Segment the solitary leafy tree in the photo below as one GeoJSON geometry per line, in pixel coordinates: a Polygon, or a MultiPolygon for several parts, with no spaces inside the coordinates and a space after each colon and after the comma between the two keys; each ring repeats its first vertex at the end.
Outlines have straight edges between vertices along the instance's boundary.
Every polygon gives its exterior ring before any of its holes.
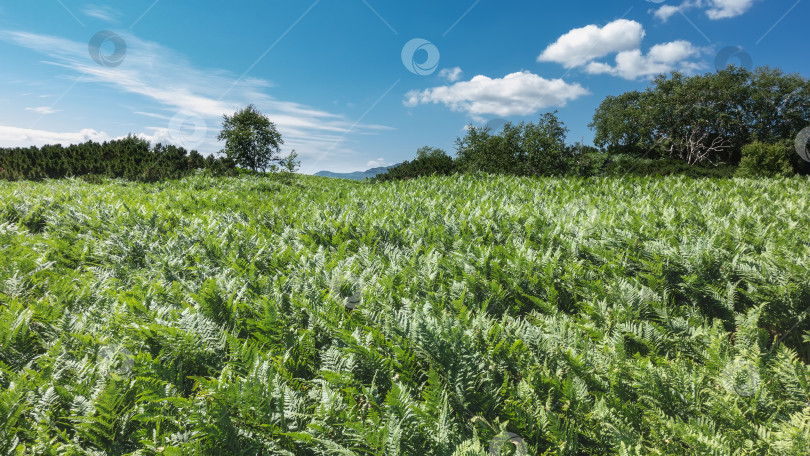
{"type": "Polygon", "coordinates": [[[281,174],[280,174],[282,182],[286,184],[291,184],[295,178],[296,171],[300,168],[301,162],[296,160],[298,156],[297,152],[293,149],[288,156],[284,158],[279,160],[281,174]]]}
{"type": "Polygon", "coordinates": [[[226,141],[224,153],[241,167],[248,168],[254,171],[265,171],[273,161],[280,160],[277,156],[283,141],[274,123],[251,104],[237,112],[232,116],[224,115],[223,127],[217,139],[226,141]]]}

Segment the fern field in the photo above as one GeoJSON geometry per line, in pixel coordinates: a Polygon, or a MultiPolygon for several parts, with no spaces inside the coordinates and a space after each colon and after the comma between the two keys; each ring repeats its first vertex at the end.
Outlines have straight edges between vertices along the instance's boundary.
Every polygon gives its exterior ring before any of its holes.
{"type": "Polygon", "coordinates": [[[96,186],[78,180],[0,183],[0,455],[492,455],[810,454],[810,180],[692,180],[687,178],[549,179],[459,175],[375,184],[304,177],[291,187],[264,177],[216,178],[201,176],[152,185],[113,180],[96,186]]]}

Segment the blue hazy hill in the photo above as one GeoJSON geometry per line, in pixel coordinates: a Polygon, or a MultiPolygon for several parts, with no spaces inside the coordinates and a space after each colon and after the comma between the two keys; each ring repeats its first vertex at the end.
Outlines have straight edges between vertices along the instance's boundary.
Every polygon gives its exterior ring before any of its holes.
{"type": "Polygon", "coordinates": [[[361,180],[374,177],[379,174],[384,173],[389,169],[399,165],[398,164],[386,167],[377,167],[369,169],[365,171],[359,171],[348,173],[338,173],[327,171],[322,171],[315,173],[316,176],[357,180],[361,180]]]}

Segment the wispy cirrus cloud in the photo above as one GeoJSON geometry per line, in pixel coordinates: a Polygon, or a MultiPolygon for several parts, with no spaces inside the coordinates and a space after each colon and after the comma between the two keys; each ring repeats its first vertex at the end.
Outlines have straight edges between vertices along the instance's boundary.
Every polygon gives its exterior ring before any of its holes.
{"type": "Polygon", "coordinates": [[[106,141],[111,139],[107,133],[101,132],[91,129],[84,129],[77,132],[56,132],[44,130],[4,126],[0,125],[0,138],[2,138],[3,147],[27,147],[33,145],[60,144],[77,144],[92,140],[98,142],[106,141]]]}
{"type": "Polygon", "coordinates": [[[59,112],[59,110],[56,110],[51,107],[27,107],[26,110],[38,113],[44,115],[53,114],[59,112]]]}
{"type": "MultiPolygon", "coordinates": [[[[155,142],[178,143],[167,118],[172,119],[177,113],[202,119],[209,130],[200,151],[214,152],[222,147],[215,139],[223,114],[230,114],[248,104],[254,104],[276,123],[285,140],[285,146],[296,148],[301,156],[321,156],[323,150],[331,150],[333,156],[347,156],[353,153],[347,146],[338,144],[348,134],[371,134],[392,128],[380,125],[363,124],[355,125],[341,115],[291,101],[279,100],[266,92],[275,86],[269,81],[250,77],[240,78],[226,70],[196,68],[185,56],[157,43],[143,40],[132,34],[121,33],[127,45],[127,53],[122,63],[116,67],[102,66],[93,61],[88,54],[86,44],[54,36],[18,31],[0,30],[0,39],[48,56],[46,63],[67,69],[80,76],[83,84],[100,84],[111,87],[123,93],[139,95],[159,105],[159,109],[144,116],[153,119],[145,123],[137,135],[155,142]]],[[[52,132],[47,137],[84,137],[84,133],[59,134],[52,132]]],[[[31,132],[27,137],[43,136],[31,132]]],[[[4,145],[8,138],[0,136],[4,145]]],[[[0,134],[11,130],[0,130],[0,134]]]]}
{"type": "Polygon", "coordinates": [[[118,19],[122,16],[121,12],[107,5],[95,5],[91,4],[84,7],[81,11],[86,16],[108,22],[118,22],[118,19]]]}

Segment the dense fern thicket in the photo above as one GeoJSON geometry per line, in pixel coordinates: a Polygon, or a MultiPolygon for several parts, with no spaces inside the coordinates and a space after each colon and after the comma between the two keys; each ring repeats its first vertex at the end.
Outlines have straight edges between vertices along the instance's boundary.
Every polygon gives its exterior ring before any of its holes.
{"type": "Polygon", "coordinates": [[[26,180],[55,179],[67,177],[83,177],[87,180],[98,181],[103,178],[121,178],[134,181],[149,182],[180,178],[190,174],[196,169],[205,169],[214,174],[221,175],[234,173],[235,165],[231,160],[215,158],[212,156],[204,157],[196,151],[189,152],[183,148],[171,145],[165,146],[158,144],[153,147],[145,140],[130,136],[126,138],[102,143],[89,142],[64,147],[60,145],[49,145],[38,147],[0,149],[0,180],[26,180]]]}
{"type": "Polygon", "coordinates": [[[807,178],[694,180],[683,177],[646,178],[537,179],[472,174],[373,184],[307,177],[292,187],[261,177],[221,178],[198,176],[151,185],[112,180],[99,187],[76,180],[0,183],[0,453],[87,455],[322,455],[373,455],[604,454],[638,455],[661,454],[809,454],[810,402],[808,337],[810,294],[810,182],[807,178]]]}

